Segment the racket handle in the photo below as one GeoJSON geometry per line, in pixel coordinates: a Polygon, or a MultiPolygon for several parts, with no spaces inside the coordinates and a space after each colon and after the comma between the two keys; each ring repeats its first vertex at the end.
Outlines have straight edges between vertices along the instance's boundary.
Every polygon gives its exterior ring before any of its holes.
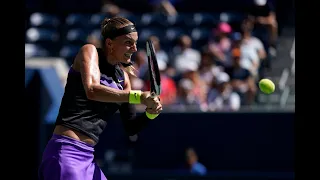
{"type": "Polygon", "coordinates": [[[152,93],[150,94],[152,98],[158,97],[157,96],[154,92],[150,92],[152,93]]]}
{"type": "Polygon", "coordinates": [[[155,92],[151,92],[151,94],[150,94],[152,98],[156,98],[156,96],[159,100],[160,102],[160,98],[155,92]]]}

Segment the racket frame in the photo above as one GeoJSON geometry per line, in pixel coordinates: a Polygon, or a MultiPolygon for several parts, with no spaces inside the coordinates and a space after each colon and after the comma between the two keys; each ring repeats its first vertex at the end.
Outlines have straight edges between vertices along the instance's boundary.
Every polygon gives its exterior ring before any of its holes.
{"type": "Polygon", "coordinates": [[[150,88],[151,96],[154,97],[160,96],[161,92],[161,80],[160,73],[159,69],[155,52],[154,46],[151,40],[149,38],[146,42],[146,49],[148,60],[149,77],[150,83],[150,88]]]}

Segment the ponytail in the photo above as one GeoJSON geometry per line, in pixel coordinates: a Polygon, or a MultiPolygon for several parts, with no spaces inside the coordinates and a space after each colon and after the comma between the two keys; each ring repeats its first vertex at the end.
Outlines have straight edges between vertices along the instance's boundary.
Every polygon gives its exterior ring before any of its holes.
{"type": "Polygon", "coordinates": [[[136,75],[138,71],[137,72],[136,67],[135,69],[133,65],[131,62],[128,64],[121,63],[123,67],[123,70],[127,72],[129,74],[135,77],[137,77],[137,75],[136,75]]]}

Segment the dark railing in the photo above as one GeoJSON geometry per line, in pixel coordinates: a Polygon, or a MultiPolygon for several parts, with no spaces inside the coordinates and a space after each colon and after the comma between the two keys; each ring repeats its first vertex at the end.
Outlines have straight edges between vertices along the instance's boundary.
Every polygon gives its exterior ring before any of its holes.
{"type": "MultiPolygon", "coordinates": [[[[293,166],[294,148],[294,113],[163,113],[145,129],[138,136],[138,141],[129,143],[128,138],[125,134],[118,114],[115,115],[114,119],[110,120],[96,147],[95,156],[105,173],[110,175],[110,179],[125,179],[126,175],[113,173],[122,171],[120,167],[127,166],[127,170],[123,170],[124,174],[129,173],[131,178],[129,179],[148,179],[148,177],[154,179],[186,179],[181,174],[188,174],[185,168],[185,149],[192,146],[197,151],[200,162],[206,166],[209,172],[207,177],[201,179],[219,178],[246,179],[254,179],[258,180],[267,178],[272,179],[292,179],[294,170],[293,166]],[[112,152],[114,158],[106,158],[106,154],[112,152]],[[165,171],[155,171],[153,170],[167,170],[165,171]]],[[[46,141],[50,138],[53,125],[47,125],[46,141]]],[[[195,179],[191,177],[187,179],[195,179]]]]}

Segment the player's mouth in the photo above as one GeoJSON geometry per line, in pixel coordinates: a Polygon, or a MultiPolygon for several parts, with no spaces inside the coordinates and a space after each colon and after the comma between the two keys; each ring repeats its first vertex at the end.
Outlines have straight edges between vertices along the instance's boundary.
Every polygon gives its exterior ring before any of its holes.
{"type": "Polygon", "coordinates": [[[125,53],[124,56],[128,58],[131,58],[132,54],[133,53],[125,53]]]}

